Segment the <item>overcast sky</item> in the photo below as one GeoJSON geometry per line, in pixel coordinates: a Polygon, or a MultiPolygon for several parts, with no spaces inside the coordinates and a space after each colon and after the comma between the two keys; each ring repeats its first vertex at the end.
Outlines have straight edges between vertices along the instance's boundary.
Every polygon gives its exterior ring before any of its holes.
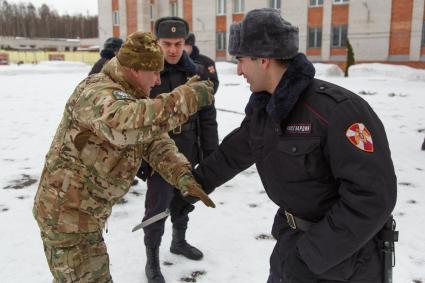
{"type": "Polygon", "coordinates": [[[91,15],[98,15],[98,0],[7,0],[7,2],[12,3],[32,3],[36,7],[40,7],[43,3],[47,5],[51,8],[53,8],[58,11],[59,14],[63,14],[67,13],[71,15],[78,13],[86,14],[87,12],[91,15]]]}

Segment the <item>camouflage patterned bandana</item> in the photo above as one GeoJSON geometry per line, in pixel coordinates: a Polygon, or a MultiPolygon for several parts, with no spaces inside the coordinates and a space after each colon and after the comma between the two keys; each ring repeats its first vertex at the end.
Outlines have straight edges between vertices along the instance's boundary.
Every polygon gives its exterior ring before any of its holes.
{"type": "Polygon", "coordinates": [[[117,54],[117,58],[121,65],[131,68],[135,70],[156,71],[161,71],[164,66],[164,60],[163,53],[161,48],[156,41],[154,36],[150,33],[144,32],[134,32],[128,36],[126,40],[117,54]]]}

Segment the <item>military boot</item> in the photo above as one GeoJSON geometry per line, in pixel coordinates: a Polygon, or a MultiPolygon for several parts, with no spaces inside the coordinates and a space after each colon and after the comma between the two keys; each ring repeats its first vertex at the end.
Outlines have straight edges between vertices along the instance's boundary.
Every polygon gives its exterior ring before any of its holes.
{"type": "Polygon", "coordinates": [[[194,260],[198,260],[202,259],[203,255],[203,253],[198,249],[188,244],[185,238],[186,229],[177,229],[173,228],[172,238],[172,242],[170,248],[170,252],[181,255],[185,256],[187,258],[194,260]]]}
{"type": "Polygon", "coordinates": [[[152,248],[146,247],[146,252],[147,260],[146,264],[145,269],[146,276],[148,280],[148,283],[165,283],[165,280],[162,274],[160,269],[159,258],[159,246],[155,248],[152,248]]]}

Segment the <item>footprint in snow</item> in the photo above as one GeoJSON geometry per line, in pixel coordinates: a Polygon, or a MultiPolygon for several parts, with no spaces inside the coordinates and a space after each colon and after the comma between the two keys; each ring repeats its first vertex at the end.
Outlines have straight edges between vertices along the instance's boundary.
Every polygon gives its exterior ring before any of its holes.
{"type": "Polygon", "coordinates": [[[378,92],[368,91],[363,90],[358,93],[361,95],[376,95],[377,93],[378,92]]]}
{"type": "Polygon", "coordinates": [[[10,182],[11,184],[3,188],[6,189],[22,189],[26,187],[28,187],[38,182],[37,181],[37,180],[26,174],[22,174],[21,177],[22,175],[21,179],[13,180],[10,182]]]}
{"type": "Polygon", "coordinates": [[[143,194],[137,191],[131,191],[130,193],[136,196],[140,196],[143,195],[143,194]]]}
{"type": "Polygon", "coordinates": [[[168,261],[164,261],[163,264],[165,266],[171,266],[175,264],[173,263],[168,261]]]}
{"type": "Polygon", "coordinates": [[[255,239],[258,240],[272,240],[275,238],[272,235],[268,234],[260,234],[256,236],[255,239]]]}
{"type": "Polygon", "coordinates": [[[418,202],[415,200],[408,200],[407,203],[411,204],[415,204],[418,202]]]}
{"type": "Polygon", "coordinates": [[[9,208],[5,207],[5,206],[0,204],[0,212],[5,212],[9,210],[9,208]]]}
{"type": "Polygon", "coordinates": [[[412,183],[408,182],[399,182],[398,184],[402,186],[411,187],[415,187],[412,183]]]}
{"type": "Polygon", "coordinates": [[[184,277],[181,278],[180,281],[185,282],[197,282],[197,279],[201,276],[205,275],[207,273],[204,271],[193,271],[190,276],[184,277]]]}
{"type": "Polygon", "coordinates": [[[250,209],[251,208],[255,208],[259,206],[256,204],[249,204],[250,209]]]}
{"type": "Polygon", "coordinates": [[[124,198],[120,199],[117,203],[119,205],[125,204],[128,203],[128,202],[129,201],[124,198]]]}

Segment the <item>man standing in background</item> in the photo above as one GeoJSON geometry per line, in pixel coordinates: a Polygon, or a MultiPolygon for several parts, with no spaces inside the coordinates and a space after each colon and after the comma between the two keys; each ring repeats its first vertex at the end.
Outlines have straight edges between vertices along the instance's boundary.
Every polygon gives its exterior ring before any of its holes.
{"type": "Polygon", "coordinates": [[[106,40],[104,44],[104,48],[100,53],[101,58],[96,62],[89,73],[89,75],[99,73],[104,65],[105,64],[114,57],[115,57],[121,47],[123,43],[122,39],[115,37],[111,37],[106,40]]]}
{"type": "MultiPolygon", "coordinates": [[[[173,187],[157,173],[147,166],[142,166],[137,175],[143,179],[147,179],[147,193],[145,203],[145,215],[143,221],[169,209],[173,225],[172,240],[170,251],[176,254],[180,254],[192,260],[199,260],[204,256],[200,250],[188,244],[186,240],[186,231],[189,218],[188,213],[193,210],[194,206],[186,202],[173,187]]],[[[196,74],[202,74],[200,67],[193,62],[184,50],[185,40],[189,31],[189,27],[186,21],[177,17],[166,17],[156,20],[154,28],[156,37],[164,53],[164,70],[160,72],[161,84],[153,88],[151,92],[151,99],[162,93],[169,92],[187,82],[188,78],[196,74]]],[[[193,166],[200,162],[203,157],[213,152],[218,147],[218,138],[216,116],[216,110],[213,104],[202,108],[184,124],[170,132],[170,136],[175,142],[180,152],[184,154],[193,166]]],[[[160,269],[159,258],[159,248],[164,231],[165,219],[162,219],[144,228],[144,241],[146,248],[147,260],[145,270],[149,283],[161,283],[165,281],[160,269]]]]}
{"type": "Polygon", "coordinates": [[[190,33],[186,39],[184,48],[186,52],[194,62],[204,67],[201,73],[214,83],[214,94],[217,91],[219,84],[218,76],[216,71],[215,62],[210,58],[200,53],[199,49],[196,45],[196,38],[194,33],[190,33]]]}

